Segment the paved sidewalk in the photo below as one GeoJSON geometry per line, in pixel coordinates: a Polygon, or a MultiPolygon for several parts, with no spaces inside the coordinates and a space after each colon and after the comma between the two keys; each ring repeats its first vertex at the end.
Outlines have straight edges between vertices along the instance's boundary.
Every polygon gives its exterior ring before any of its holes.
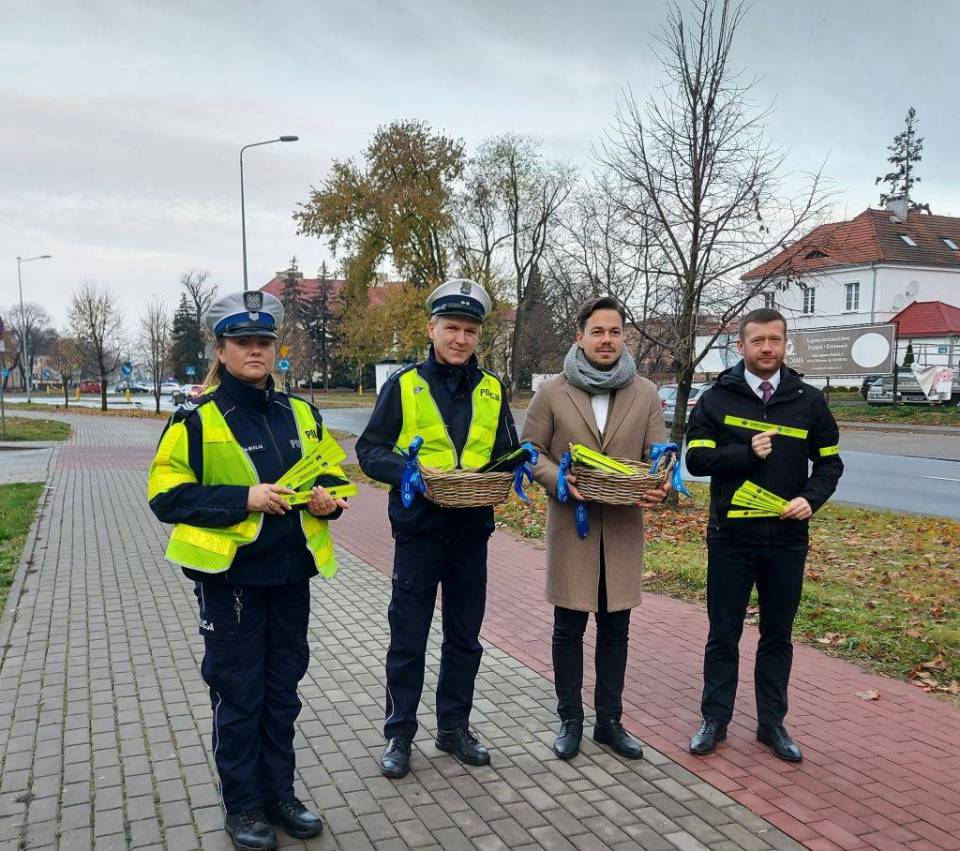
{"type": "MultiPolygon", "coordinates": [[[[301,792],[327,814],[331,831],[311,847],[572,848],[781,848],[960,848],[960,711],[901,682],[875,677],[805,646],[796,649],[790,723],[807,756],[800,767],[781,763],[753,741],[752,689],[743,688],[730,738],[716,755],[698,760],[684,750],[697,716],[705,615],[694,606],[650,594],[634,615],[624,723],[645,741],[646,760],[628,765],[589,745],[573,764],[561,763],[548,751],[554,722],[549,642],[551,611],[542,600],[543,552],[502,532],[493,537],[484,638],[488,647],[478,684],[475,724],[495,750],[492,768],[469,772],[432,748],[429,727],[439,645],[432,634],[424,722],[411,777],[393,784],[377,774],[391,548],[383,491],[365,487],[335,527],[344,571],[333,583],[313,583],[312,658],[297,741],[301,792]],[[872,687],[881,692],[880,701],[862,702],[855,693],[872,687]]],[[[156,422],[73,416],[74,437],[55,449],[42,509],[0,629],[0,848],[85,847],[227,848],[209,750],[210,707],[197,670],[201,646],[192,594],[184,578],[159,559],[166,535],[144,502],[144,473],[162,424],[156,422]]],[[[744,683],[748,680],[757,630],[745,630],[744,683]]]]}
{"type": "MultiPolygon", "coordinates": [[[[159,423],[73,416],[74,438],[56,449],[41,510],[0,629],[0,849],[227,848],[210,752],[210,705],[198,671],[201,647],[192,592],[184,577],[159,559],[167,531],[152,519],[144,498],[144,471],[159,433],[159,423]]],[[[475,724],[494,751],[492,767],[469,771],[432,747],[432,696],[440,656],[437,629],[431,635],[422,730],[408,779],[394,783],[380,777],[374,760],[381,747],[382,679],[389,580],[346,547],[340,547],[342,572],[334,582],[313,584],[312,663],[302,686],[304,705],[297,732],[299,791],[328,819],[328,830],[311,848],[676,848],[755,849],[800,847],[783,832],[650,746],[644,761],[626,764],[589,743],[573,764],[555,760],[550,750],[554,698],[550,681],[500,648],[488,648],[478,682],[475,724]]]]}

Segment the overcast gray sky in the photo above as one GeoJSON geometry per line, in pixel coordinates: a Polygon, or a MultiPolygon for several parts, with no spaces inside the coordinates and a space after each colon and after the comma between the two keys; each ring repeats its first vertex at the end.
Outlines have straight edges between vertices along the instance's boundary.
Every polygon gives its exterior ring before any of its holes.
{"type": "MultiPolygon", "coordinates": [[[[485,136],[509,130],[539,136],[550,153],[589,168],[589,146],[609,124],[621,88],[628,83],[643,97],[655,86],[660,74],[650,48],[666,12],[663,0],[549,2],[500,0],[375,2],[207,0],[1,0],[0,16],[0,310],[17,299],[16,257],[50,252],[55,258],[23,266],[25,298],[41,302],[61,324],[72,289],[85,278],[106,284],[120,296],[131,325],[153,292],[176,298],[178,277],[190,268],[206,269],[227,290],[242,286],[238,162],[240,145],[282,134],[299,134],[299,143],[258,148],[245,155],[250,286],[262,285],[295,254],[309,276],[328,254],[320,241],[296,237],[290,213],[322,180],[332,159],[357,155],[377,125],[402,117],[420,118],[472,144],[485,136]]],[[[829,155],[827,170],[838,191],[837,218],[878,202],[873,178],[885,170],[886,149],[910,104],[917,108],[926,142],[918,195],[939,213],[960,215],[960,179],[955,168],[958,135],[956,35],[960,30],[960,3],[949,0],[756,0],[739,35],[735,57],[748,75],[758,78],[757,101],[776,103],[769,136],[789,150],[792,169],[814,169],[829,155]]]]}

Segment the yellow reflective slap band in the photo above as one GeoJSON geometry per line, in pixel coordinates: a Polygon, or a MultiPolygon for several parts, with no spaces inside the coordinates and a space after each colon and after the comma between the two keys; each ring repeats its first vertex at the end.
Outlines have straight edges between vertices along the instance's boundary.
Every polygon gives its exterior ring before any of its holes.
{"type": "Polygon", "coordinates": [[[731,415],[727,415],[724,420],[724,424],[762,432],[774,431],[784,436],[802,439],[806,439],[808,435],[808,430],[795,428],[768,422],[758,421],[752,420],[731,415]]]}
{"type": "Polygon", "coordinates": [[[747,518],[778,517],[779,513],[760,509],[735,509],[727,511],[727,518],[747,518]]]}
{"type": "MultiPolygon", "coordinates": [[[[331,497],[336,497],[345,498],[351,496],[355,496],[358,492],[356,485],[352,484],[345,484],[343,485],[330,486],[324,488],[331,497]]],[[[289,505],[293,506],[305,504],[309,501],[312,495],[312,491],[304,491],[291,494],[283,494],[282,497],[289,505]]]]}
{"type": "Polygon", "coordinates": [[[696,440],[688,441],[687,448],[689,450],[699,448],[716,448],[716,441],[709,439],[700,439],[696,440]]]}
{"type": "Polygon", "coordinates": [[[833,446],[823,447],[819,449],[819,453],[820,457],[827,457],[839,454],[839,445],[835,445],[833,446]]]}

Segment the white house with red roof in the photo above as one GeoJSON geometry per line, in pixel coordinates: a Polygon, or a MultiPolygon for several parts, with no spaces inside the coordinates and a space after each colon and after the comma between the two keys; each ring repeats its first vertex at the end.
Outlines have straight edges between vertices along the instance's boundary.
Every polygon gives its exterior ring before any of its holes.
{"type": "Polygon", "coordinates": [[[750,286],[762,285],[759,294],[747,307],[773,306],[785,315],[792,330],[898,322],[901,356],[911,340],[917,362],[957,366],[960,361],[960,217],[907,213],[895,204],[886,210],[867,209],[852,220],[822,225],[742,278],[750,286]]]}

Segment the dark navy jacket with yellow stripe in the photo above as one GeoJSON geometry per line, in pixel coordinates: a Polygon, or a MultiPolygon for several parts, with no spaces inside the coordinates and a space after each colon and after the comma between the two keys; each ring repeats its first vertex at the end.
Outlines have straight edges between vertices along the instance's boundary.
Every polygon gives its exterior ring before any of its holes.
{"type": "Polygon", "coordinates": [[[746,383],[743,361],[725,372],[701,396],[691,414],[687,436],[687,469],[695,476],[711,476],[709,539],[732,539],[751,543],[806,542],[809,522],[774,518],[743,519],[726,517],[734,493],[746,479],[788,500],[802,495],[816,512],[833,494],[844,469],[839,453],[839,430],[821,391],[802,381],[798,373],[787,367],[781,367],[780,382],[772,397],[765,404],[746,383]],[[773,437],[773,452],[763,460],[751,448],[751,439],[762,430],[779,428],[781,433],[773,437]]]}
{"type": "MultiPolygon", "coordinates": [[[[202,398],[200,404],[216,404],[237,440],[252,460],[261,482],[276,482],[301,456],[299,435],[287,395],[275,390],[272,377],[264,390],[237,379],[223,369],[219,386],[214,392],[202,398]]],[[[264,515],[262,528],[256,541],[240,548],[229,571],[219,574],[207,574],[184,568],[187,577],[208,582],[226,582],[238,585],[280,585],[302,581],[316,575],[317,570],[306,546],[297,511],[293,510],[282,516],[264,515]]],[[[184,523],[208,527],[225,527],[242,521],[247,515],[248,487],[232,485],[204,485],[198,483],[181,485],[151,498],[150,507],[162,523],[184,523]]],[[[166,427],[182,422],[186,429],[189,462],[199,483],[203,478],[203,453],[201,424],[196,405],[187,405],[177,410],[166,427]]],[[[341,479],[326,475],[318,478],[315,484],[328,485],[343,483],[341,479]]],[[[313,407],[319,435],[323,428],[321,414],[313,407]]],[[[328,520],[335,519],[342,512],[338,509],[328,520]]]]}

